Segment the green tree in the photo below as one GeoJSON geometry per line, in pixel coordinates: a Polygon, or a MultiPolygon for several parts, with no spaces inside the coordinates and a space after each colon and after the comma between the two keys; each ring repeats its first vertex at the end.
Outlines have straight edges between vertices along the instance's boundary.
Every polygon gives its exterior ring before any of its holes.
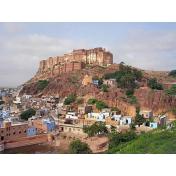
{"type": "Polygon", "coordinates": [[[141,80],[143,76],[141,71],[133,68],[129,66],[122,64],[119,65],[119,70],[115,72],[106,74],[104,76],[105,79],[109,79],[112,78],[116,79],[118,87],[123,89],[134,90],[137,86],[137,81],[140,81],[141,80]]]}
{"type": "Polygon", "coordinates": [[[123,133],[119,133],[115,132],[111,133],[108,135],[109,141],[109,149],[113,149],[111,148],[116,147],[120,144],[128,142],[132,140],[136,139],[137,136],[135,132],[133,131],[128,131],[130,132],[123,133]]]}
{"type": "Polygon", "coordinates": [[[87,143],[82,142],[79,140],[75,140],[71,142],[69,148],[69,152],[73,154],[88,154],[92,153],[92,152],[87,143]]]}
{"type": "Polygon", "coordinates": [[[108,133],[108,129],[106,127],[104,122],[97,122],[92,125],[90,126],[84,126],[83,130],[85,130],[83,131],[89,135],[87,136],[94,136],[100,134],[107,134],[108,133]]]}
{"type": "Polygon", "coordinates": [[[76,95],[75,94],[71,94],[65,99],[64,103],[65,105],[69,105],[74,102],[75,102],[76,98],[76,95]]]}
{"type": "Polygon", "coordinates": [[[22,112],[20,116],[21,118],[21,119],[25,120],[29,120],[28,119],[36,114],[36,111],[33,109],[31,108],[27,110],[22,112]]]}
{"type": "Polygon", "coordinates": [[[163,85],[160,83],[158,83],[156,78],[153,78],[149,79],[148,83],[148,87],[152,88],[150,89],[163,90],[163,85]]]}
{"type": "Polygon", "coordinates": [[[144,115],[140,115],[140,109],[138,106],[136,109],[135,123],[137,125],[142,125],[145,121],[144,117],[142,116],[144,115]]]}

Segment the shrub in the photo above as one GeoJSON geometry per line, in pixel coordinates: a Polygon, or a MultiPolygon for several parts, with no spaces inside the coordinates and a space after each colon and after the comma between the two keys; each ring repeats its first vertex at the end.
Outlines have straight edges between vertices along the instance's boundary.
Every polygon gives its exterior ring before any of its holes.
{"type": "Polygon", "coordinates": [[[69,105],[74,102],[75,102],[76,98],[76,95],[75,94],[71,94],[65,99],[64,103],[65,105],[69,105]]]}
{"type": "Polygon", "coordinates": [[[102,110],[103,108],[107,108],[108,107],[105,103],[101,101],[97,101],[96,103],[96,107],[98,110],[102,110]]]}
{"type": "Polygon", "coordinates": [[[82,142],[79,140],[75,140],[71,142],[69,148],[69,152],[73,154],[88,154],[92,153],[92,152],[87,143],[82,142]]]}
{"type": "Polygon", "coordinates": [[[41,91],[48,86],[49,82],[50,81],[44,80],[39,80],[37,83],[37,89],[41,91]]]}
{"type": "Polygon", "coordinates": [[[166,92],[165,90],[166,94],[173,96],[175,96],[176,94],[176,85],[172,85],[172,87],[171,88],[166,90],[166,92]]]}
{"type": "Polygon", "coordinates": [[[102,84],[101,86],[101,90],[104,92],[108,92],[108,86],[106,84],[102,84]]]}
{"type": "Polygon", "coordinates": [[[112,106],[111,111],[116,111],[118,115],[119,114],[122,112],[117,108],[117,107],[113,107],[112,106]]]}
{"type": "Polygon", "coordinates": [[[98,101],[94,98],[92,98],[88,100],[88,104],[92,104],[92,105],[96,103],[98,101]]]}

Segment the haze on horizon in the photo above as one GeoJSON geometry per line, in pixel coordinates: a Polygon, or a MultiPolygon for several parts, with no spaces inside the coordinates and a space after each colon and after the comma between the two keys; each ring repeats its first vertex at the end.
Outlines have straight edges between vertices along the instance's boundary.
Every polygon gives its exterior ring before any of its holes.
{"type": "Polygon", "coordinates": [[[45,59],[50,56],[55,56],[70,52],[74,49],[85,48],[104,47],[113,53],[115,63],[119,63],[122,61],[129,65],[148,70],[163,70],[168,71],[176,68],[176,23],[108,23],[97,23],[92,23],[0,23],[0,62],[1,60],[0,68],[0,87],[14,87],[24,83],[32,77],[36,72],[38,68],[40,60],[45,59]]]}

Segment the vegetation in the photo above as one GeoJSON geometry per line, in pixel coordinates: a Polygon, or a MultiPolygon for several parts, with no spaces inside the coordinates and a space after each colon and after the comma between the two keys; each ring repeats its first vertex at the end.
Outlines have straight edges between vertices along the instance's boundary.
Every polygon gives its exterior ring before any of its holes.
{"type": "Polygon", "coordinates": [[[122,112],[117,108],[117,107],[113,107],[112,106],[111,111],[116,111],[118,115],[119,114],[122,112]]]}
{"type": "Polygon", "coordinates": [[[129,103],[132,104],[137,104],[137,98],[135,96],[131,96],[129,99],[129,103]]]}
{"type": "Polygon", "coordinates": [[[49,83],[49,81],[47,80],[39,80],[37,83],[37,89],[41,91],[47,87],[49,83]]]}
{"type": "MultiPolygon", "coordinates": [[[[137,137],[138,136],[129,135],[129,137],[126,133],[127,137],[126,140],[123,142],[118,142],[120,141],[119,138],[121,137],[117,137],[117,134],[111,134],[110,139],[111,144],[109,148],[108,153],[113,153],[132,154],[175,154],[176,152],[176,121],[172,123],[172,127],[169,129],[165,130],[161,129],[157,129],[146,133],[144,133],[137,137]]],[[[122,136],[124,135],[122,134],[121,134],[122,136]]]]}
{"type": "Polygon", "coordinates": [[[122,62],[119,67],[119,71],[117,71],[113,73],[109,73],[104,75],[104,78],[107,79],[113,78],[116,79],[117,83],[119,88],[131,90],[133,91],[136,87],[137,89],[137,84],[136,82],[141,80],[143,75],[141,71],[131,67],[123,64],[122,62]]]}
{"type": "Polygon", "coordinates": [[[88,100],[88,104],[93,104],[91,105],[96,104],[96,108],[99,110],[103,110],[101,109],[109,107],[102,101],[98,101],[97,99],[93,98],[92,98],[88,100]]]}
{"type": "Polygon", "coordinates": [[[101,122],[95,122],[93,125],[89,126],[84,126],[83,131],[84,129],[84,132],[88,134],[89,138],[91,136],[94,136],[100,134],[107,134],[108,132],[107,127],[106,129],[105,123],[101,122]]]}
{"type": "Polygon", "coordinates": [[[92,105],[96,103],[97,101],[98,100],[94,98],[90,98],[92,99],[89,99],[87,103],[92,105]]]}
{"type": "Polygon", "coordinates": [[[135,123],[137,125],[142,125],[145,121],[144,117],[142,116],[144,115],[140,115],[140,109],[138,106],[136,109],[135,123]]]}
{"type": "Polygon", "coordinates": [[[135,132],[133,131],[128,131],[130,132],[122,133],[118,133],[116,132],[110,133],[108,137],[109,137],[109,150],[110,150],[115,147],[116,147],[121,144],[124,143],[128,142],[137,138],[137,136],[135,132]]]}
{"type": "Polygon", "coordinates": [[[158,83],[156,78],[153,78],[149,79],[148,83],[148,87],[152,88],[150,89],[163,90],[163,85],[160,83],[158,83]]]}
{"type": "Polygon", "coordinates": [[[176,85],[171,85],[173,86],[169,89],[168,89],[165,91],[167,95],[174,96],[176,96],[176,85]]]}
{"type": "Polygon", "coordinates": [[[69,105],[74,102],[75,102],[76,98],[76,95],[75,94],[71,94],[65,99],[64,104],[65,105],[69,105]]]}
{"type": "Polygon", "coordinates": [[[130,142],[123,146],[119,146],[119,148],[114,149],[113,153],[122,153],[141,154],[146,154],[144,153],[153,154],[172,154],[176,153],[176,132],[172,130],[157,130],[159,131],[154,131],[150,132],[140,135],[137,139],[130,142]]]}
{"type": "Polygon", "coordinates": [[[108,106],[102,101],[97,101],[96,103],[96,107],[98,110],[102,110],[104,108],[108,108],[108,106]]]}
{"type": "Polygon", "coordinates": [[[20,116],[21,118],[21,119],[25,120],[29,120],[28,119],[36,114],[36,111],[33,109],[31,108],[27,110],[22,112],[20,116]]]}
{"type": "Polygon", "coordinates": [[[137,104],[137,98],[132,94],[134,94],[134,90],[126,90],[126,95],[128,99],[128,102],[131,104],[137,104]]]}
{"type": "Polygon", "coordinates": [[[75,140],[71,142],[69,148],[69,153],[76,154],[88,154],[92,153],[92,152],[87,143],[82,142],[79,140],[75,140]]]}
{"type": "Polygon", "coordinates": [[[101,90],[104,92],[108,92],[108,88],[109,88],[106,84],[102,84],[101,86],[101,90]]]}
{"type": "Polygon", "coordinates": [[[169,72],[169,76],[176,77],[176,70],[173,70],[169,72]]]}

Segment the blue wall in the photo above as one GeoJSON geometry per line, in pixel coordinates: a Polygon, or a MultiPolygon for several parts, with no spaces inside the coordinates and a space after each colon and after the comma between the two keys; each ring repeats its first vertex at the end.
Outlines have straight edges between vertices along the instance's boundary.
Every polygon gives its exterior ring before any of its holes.
{"type": "Polygon", "coordinates": [[[35,127],[31,127],[27,129],[27,136],[33,136],[37,134],[37,129],[35,127]]]}

